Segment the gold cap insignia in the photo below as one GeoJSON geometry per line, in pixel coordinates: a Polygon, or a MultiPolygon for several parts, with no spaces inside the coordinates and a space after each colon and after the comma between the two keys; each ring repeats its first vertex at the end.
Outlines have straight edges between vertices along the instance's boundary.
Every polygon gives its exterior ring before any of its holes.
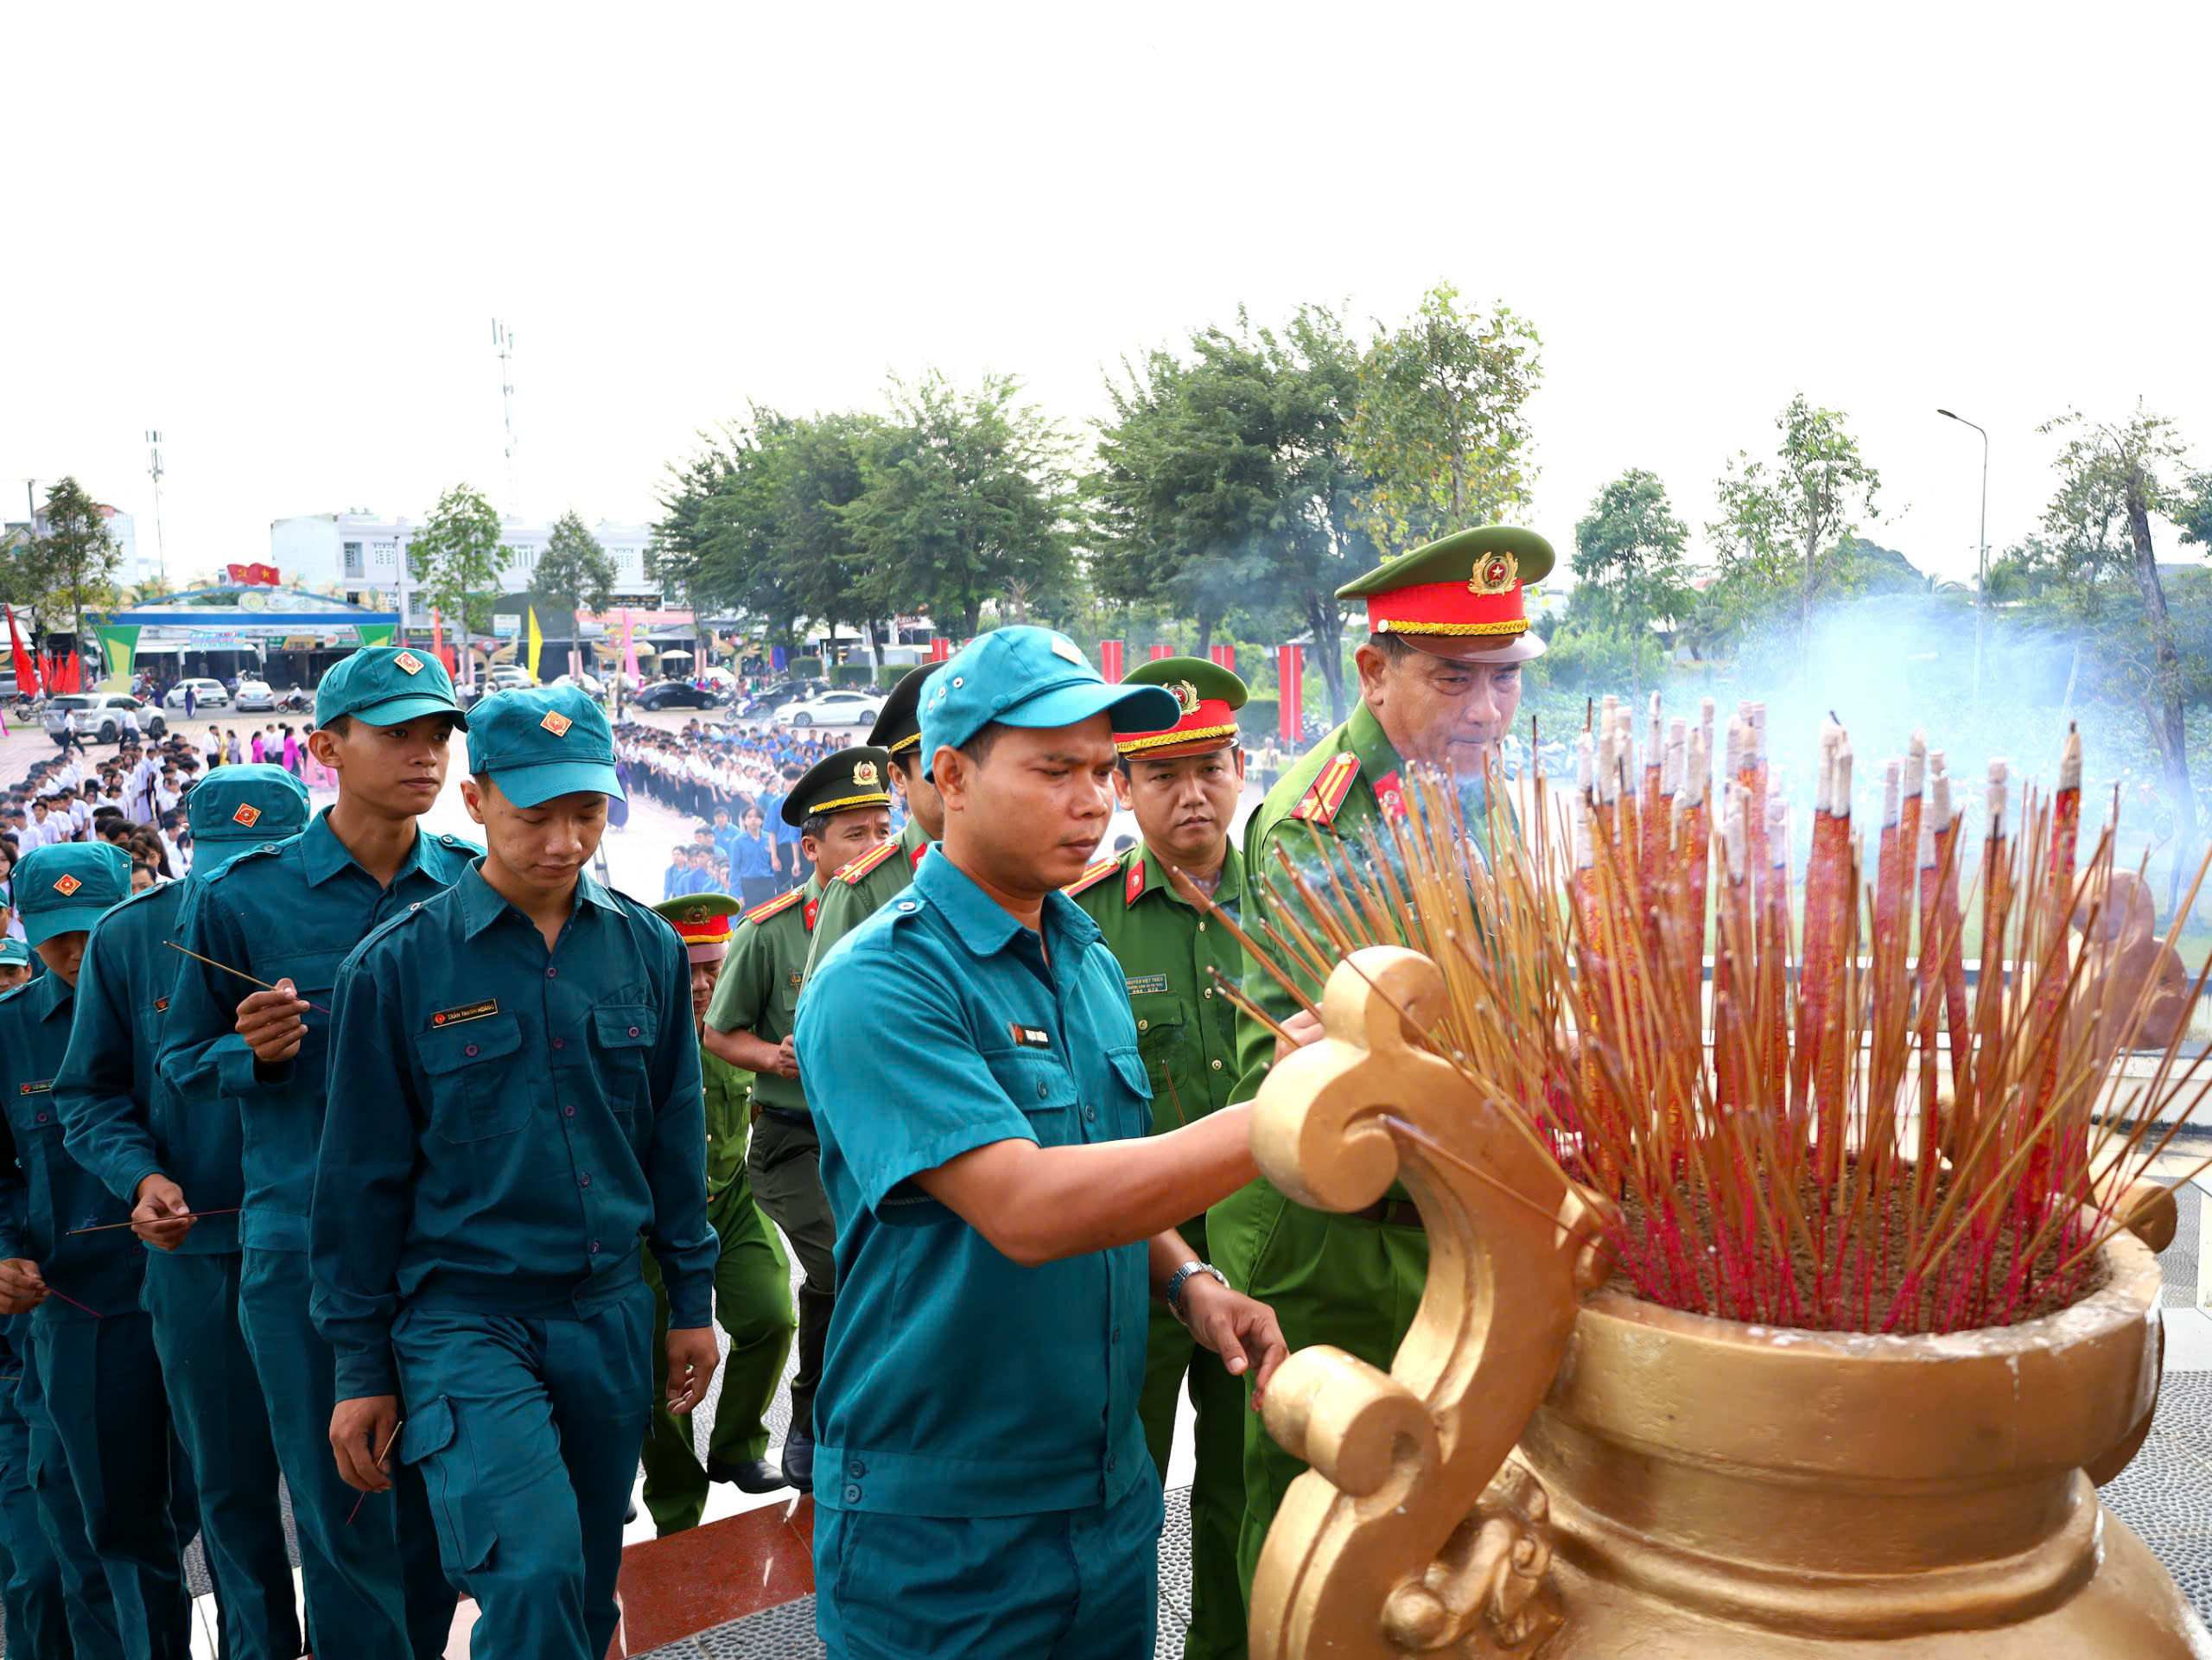
{"type": "Polygon", "coordinates": [[[248,804],[241,804],[232,815],[234,822],[248,828],[253,827],[262,815],[260,810],[248,804]]]}
{"type": "Polygon", "coordinates": [[[1493,553],[1482,559],[1476,566],[1468,586],[1474,593],[1493,595],[1510,592],[1518,582],[1517,557],[1510,553],[1493,553]]]}
{"type": "Polygon", "coordinates": [[[396,665],[411,677],[421,672],[424,665],[421,660],[410,652],[402,651],[393,660],[396,665]]]}
{"type": "Polygon", "coordinates": [[[875,763],[871,760],[863,760],[855,763],[853,776],[855,785],[867,788],[874,788],[879,783],[879,770],[875,763]]]}
{"type": "Polygon", "coordinates": [[[555,710],[548,710],[540,722],[541,727],[557,737],[563,736],[572,725],[571,720],[555,710]]]}
{"type": "Polygon", "coordinates": [[[1194,715],[1199,708],[1200,697],[1197,690],[1189,681],[1178,681],[1166,687],[1175,698],[1182,716],[1194,715]]]}
{"type": "Polygon", "coordinates": [[[83,884],[73,875],[66,874],[54,881],[53,887],[66,898],[73,895],[83,884]]]}
{"type": "Polygon", "coordinates": [[[694,922],[701,922],[708,919],[709,913],[705,906],[694,906],[688,909],[685,914],[685,920],[694,922]]]}

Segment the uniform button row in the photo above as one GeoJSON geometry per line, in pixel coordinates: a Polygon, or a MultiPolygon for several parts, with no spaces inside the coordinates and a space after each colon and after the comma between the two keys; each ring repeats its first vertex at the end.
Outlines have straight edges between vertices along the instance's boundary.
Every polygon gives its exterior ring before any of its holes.
{"type": "Polygon", "coordinates": [[[1049,1092],[1048,1084],[1040,1080],[1036,1086],[1038,1098],[1042,1101],[1046,1097],[1049,1092]]]}
{"type": "Polygon", "coordinates": [[[575,1108],[571,1104],[563,1107],[563,1111],[565,1117],[573,1118],[575,1115],[575,1108]]]}
{"type": "Polygon", "coordinates": [[[580,1175],[579,1181],[580,1186],[588,1188],[591,1186],[592,1179],[590,1173],[587,1173],[580,1175]]]}
{"type": "Polygon", "coordinates": [[[862,1494],[862,1488],[858,1484],[848,1484],[843,1490],[843,1498],[848,1504],[856,1504],[861,1500],[862,1494]]]}
{"type": "Polygon", "coordinates": [[[551,1047],[556,1051],[563,1050],[566,1040],[556,1037],[551,1041],[551,1047]]]}
{"type": "Polygon", "coordinates": [[[557,971],[554,967],[549,966],[545,972],[545,977],[550,980],[556,979],[557,971]]]}
{"type": "Polygon", "coordinates": [[[1217,1072],[1222,1070],[1223,1063],[1217,1058],[1210,1063],[1211,1069],[1217,1072]]]}
{"type": "Polygon", "coordinates": [[[594,1239],[589,1243],[588,1253],[594,1256],[598,1254],[601,1249],[599,1242],[594,1239]]]}
{"type": "Polygon", "coordinates": [[[854,1458],[849,1462],[848,1472],[852,1478],[857,1479],[865,1476],[867,1472],[867,1467],[863,1460],[858,1458],[854,1458]]]}

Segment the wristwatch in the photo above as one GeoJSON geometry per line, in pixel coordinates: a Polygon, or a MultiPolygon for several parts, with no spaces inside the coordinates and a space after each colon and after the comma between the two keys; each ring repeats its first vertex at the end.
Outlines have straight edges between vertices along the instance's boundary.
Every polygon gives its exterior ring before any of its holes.
{"type": "Polygon", "coordinates": [[[1211,1275],[1225,1288],[1229,1285],[1225,1276],[1212,1264],[1193,1259],[1184,1263],[1175,1269],[1166,1283],[1163,1298],[1174,1317],[1187,1323],[1181,1305],[1181,1294],[1187,1280],[1201,1273],[1211,1275]]]}

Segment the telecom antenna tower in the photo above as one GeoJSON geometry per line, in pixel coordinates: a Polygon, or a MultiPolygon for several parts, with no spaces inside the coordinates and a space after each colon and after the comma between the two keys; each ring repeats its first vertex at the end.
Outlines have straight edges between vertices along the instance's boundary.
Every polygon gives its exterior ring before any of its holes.
{"type": "Polygon", "coordinates": [[[146,435],[149,448],[149,474],[153,486],[157,545],[157,558],[160,575],[166,582],[166,560],[161,515],[161,485],[163,471],[161,452],[162,434],[157,430],[149,430],[146,435]]]}
{"type": "Polygon", "coordinates": [[[515,438],[512,417],[513,379],[512,366],[515,339],[512,328],[496,318],[493,320],[493,335],[497,354],[502,365],[502,387],[509,508],[518,518],[521,512],[514,464],[515,438]]]}

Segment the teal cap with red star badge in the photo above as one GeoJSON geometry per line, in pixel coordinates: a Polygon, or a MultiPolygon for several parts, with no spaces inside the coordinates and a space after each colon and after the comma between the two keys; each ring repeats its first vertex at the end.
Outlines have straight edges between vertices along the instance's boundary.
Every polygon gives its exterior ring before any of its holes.
{"type": "Polygon", "coordinates": [[[15,903],[28,942],[35,947],[60,934],[89,931],[102,914],[130,896],[130,859],[122,848],[108,842],[51,843],[32,849],[15,868],[11,882],[15,903]]]}
{"type": "Polygon", "coordinates": [[[592,792],[627,799],[616,771],[612,731],[605,711],[579,686],[517,688],[480,703],[467,738],[471,774],[488,774],[514,806],[528,808],[567,793],[592,792]]]}
{"type": "Polygon", "coordinates": [[[361,647],[326,671],[317,687],[315,714],[317,726],[326,726],[340,716],[351,716],[374,726],[395,726],[428,715],[449,714],[461,729],[467,730],[469,721],[456,699],[452,680],[435,657],[404,647],[361,647]]]}

